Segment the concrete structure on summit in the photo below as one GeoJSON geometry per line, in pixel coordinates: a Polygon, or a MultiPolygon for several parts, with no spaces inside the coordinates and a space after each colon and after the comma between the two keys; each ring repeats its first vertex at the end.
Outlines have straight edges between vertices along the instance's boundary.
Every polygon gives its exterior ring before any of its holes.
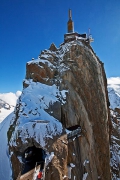
{"type": "Polygon", "coordinates": [[[91,34],[90,33],[90,28],[88,34],[84,33],[85,34],[80,34],[76,32],[74,32],[74,22],[72,20],[72,12],[70,8],[69,11],[68,15],[69,19],[67,23],[67,32],[64,36],[64,41],[65,43],[68,42],[75,40],[83,40],[87,42],[89,44],[94,41],[91,34]]]}

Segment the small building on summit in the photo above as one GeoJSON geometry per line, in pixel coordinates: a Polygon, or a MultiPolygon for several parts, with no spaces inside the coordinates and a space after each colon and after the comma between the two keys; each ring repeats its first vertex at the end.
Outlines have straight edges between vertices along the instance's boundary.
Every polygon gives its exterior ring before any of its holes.
{"type": "Polygon", "coordinates": [[[95,40],[92,39],[92,35],[90,33],[90,28],[88,34],[84,33],[85,34],[80,34],[76,32],[74,32],[74,22],[72,20],[72,12],[70,8],[69,10],[69,14],[68,12],[69,19],[67,25],[67,32],[64,36],[64,41],[65,43],[68,42],[75,40],[83,40],[87,42],[89,44],[95,40]]]}

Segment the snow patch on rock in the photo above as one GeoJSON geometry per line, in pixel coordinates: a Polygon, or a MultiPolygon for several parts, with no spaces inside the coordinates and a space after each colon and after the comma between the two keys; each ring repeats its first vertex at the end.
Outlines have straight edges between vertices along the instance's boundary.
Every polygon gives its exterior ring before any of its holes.
{"type": "MultiPolygon", "coordinates": [[[[19,101],[19,106],[20,104],[19,111],[18,116],[19,116],[16,127],[15,128],[15,133],[12,134],[11,143],[9,144],[16,146],[15,142],[18,137],[19,136],[23,142],[23,143],[27,143],[27,138],[32,138],[33,136],[35,140],[43,147],[45,147],[46,143],[46,139],[53,138],[53,136],[59,135],[63,132],[63,128],[61,123],[56,119],[52,116],[47,113],[45,109],[48,109],[50,104],[54,104],[56,101],[60,101],[63,105],[66,101],[66,96],[67,90],[61,90],[61,92],[55,84],[51,86],[47,85],[37,82],[32,82],[32,80],[27,81],[28,84],[29,82],[29,86],[23,90],[22,94],[19,101]]],[[[18,103],[17,106],[15,107],[18,107],[18,103]]]]}

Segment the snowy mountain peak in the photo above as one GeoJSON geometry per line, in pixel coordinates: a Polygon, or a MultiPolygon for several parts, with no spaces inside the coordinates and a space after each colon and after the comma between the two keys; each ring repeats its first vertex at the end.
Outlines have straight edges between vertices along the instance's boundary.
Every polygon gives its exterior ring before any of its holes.
{"type": "Polygon", "coordinates": [[[1,108],[10,109],[12,106],[11,105],[0,99],[0,110],[1,108]]]}
{"type": "Polygon", "coordinates": [[[115,78],[111,77],[112,78],[108,78],[108,92],[110,103],[110,107],[111,109],[120,108],[120,78],[118,77],[115,78]]]}

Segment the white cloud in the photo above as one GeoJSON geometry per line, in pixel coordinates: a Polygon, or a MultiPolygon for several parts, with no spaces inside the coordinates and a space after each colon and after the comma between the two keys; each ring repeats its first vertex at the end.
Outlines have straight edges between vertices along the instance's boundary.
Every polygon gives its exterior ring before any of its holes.
{"type": "Polygon", "coordinates": [[[22,92],[21,91],[17,91],[16,94],[17,98],[18,97],[20,96],[22,92]]]}
{"type": "Polygon", "coordinates": [[[120,77],[109,77],[111,78],[107,78],[107,83],[110,84],[120,84],[120,77]]]}

